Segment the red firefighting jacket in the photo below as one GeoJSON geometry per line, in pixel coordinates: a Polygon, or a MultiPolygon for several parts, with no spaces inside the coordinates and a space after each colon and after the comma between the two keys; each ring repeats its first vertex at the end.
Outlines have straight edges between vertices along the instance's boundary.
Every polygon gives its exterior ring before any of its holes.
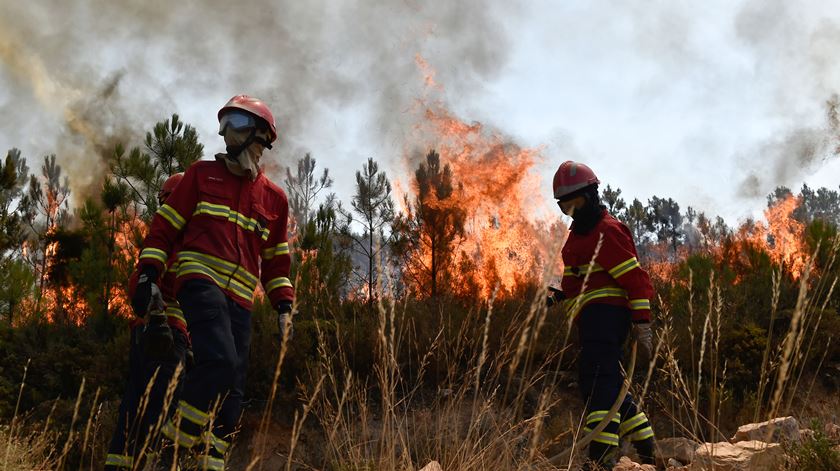
{"type": "Polygon", "coordinates": [[[590,303],[600,303],[630,307],[633,322],[650,322],[650,299],[654,292],[647,272],[642,269],[637,259],[636,248],[629,230],[626,226],[604,210],[603,217],[593,230],[584,235],[570,231],[569,237],[562,250],[562,256],[565,267],[562,282],[562,290],[567,297],[565,304],[568,315],[577,317],[583,307],[590,303]],[[595,251],[600,238],[601,246],[596,255],[595,251]],[[588,272],[589,275],[584,287],[584,280],[588,272]]]}
{"type": "Polygon", "coordinates": [[[139,265],[153,264],[160,274],[170,256],[175,255],[176,277],[174,289],[176,294],[186,280],[200,278],[214,283],[243,308],[251,310],[256,286],[262,280],[263,289],[273,305],[282,300],[293,301],[294,292],[289,275],[291,261],[287,236],[288,201],[284,191],[271,182],[261,170],[255,181],[235,175],[228,171],[223,161],[196,161],[185,173],[183,179],[155,215],[139,258],[139,265]]]}

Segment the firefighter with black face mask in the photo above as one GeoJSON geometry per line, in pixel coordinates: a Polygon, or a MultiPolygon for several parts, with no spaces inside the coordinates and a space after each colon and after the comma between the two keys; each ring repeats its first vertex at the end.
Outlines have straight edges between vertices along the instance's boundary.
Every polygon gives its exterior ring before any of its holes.
{"type": "MultiPolygon", "coordinates": [[[[287,237],[288,201],[285,193],[266,176],[260,166],[261,155],[278,137],[273,115],[265,103],[251,96],[239,95],[232,98],[218,113],[219,133],[224,139],[227,151],[212,161],[198,161],[190,166],[172,196],[156,213],[138,261],[147,283],[155,284],[168,258],[175,252],[177,271],[175,286],[177,297],[189,327],[195,364],[187,373],[176,412],[163,427],[162,433],[171,442],[161,450],[163,469],[170,469],[171,453],[177,443],[179,450],[193,450],[199,470],[222,470],[240,416],[251,337],[251,312],[255,290],[260,282],[266,296],[277,311],[280,328],[289,329],[294,293],[289,277],[291,259],[287,237]]],[[[137,308],[147,305],[150,294],[139,286],[131,303],[137,308]]]]}
{"type": "MultiPolygon", "coordinates": [[[[651,358],[650,303],[653,289],[648,275],[638,262],[635,244],[627,227],[608,213],[600,203],[598,189],[599,180],[589,167],[581,163],[566,161],[558,169],[553,178],[553,194],[562,211],[573,219],[569,236],[562,250],[564,269],[562,281],[562,296],[553,296],[554,300],[561,299],[567,314],[575,318],[581,345],[579,360],[579,385],[587,410],[584,432],[589,433],[604,419],[620,393],[623,380],[621,365],[623,346],[629,333],[634,335],[643,357],[651,358]]],[[[627,394],[620,406],[619,412],[589,444],[590,465],[595,469],[612,469],[620,440],[627,439],[633,443],[643,463],[654,464],[654,434],[646,415],[638,409],[631,396],[627,394]]]]}
{"type": "MultiPolygon", "coordinates": [[[[130,322],[131,336],[129,355],[129,378],[119,409],[117,424],[106,458],[105,470],[143,469],[147,450],[155,448],[157,441],[153,433],[159,426],[159,419],[167,402],[167,392],[172,382],[177,386],[179,365],[183,368],[189,361],[190,354],[187,327],[174,293],[174,266],[170,263],[160,285],[160,291],[151,296],[151,306],[135,311],[146,314],[146,317],[136,317],[130,322]]],[[[184,175],[179,173],[171,176],[164,182],[158,195],[159,204],[164,205],[184,175]]],[[[142,275],[136,270],[129,280],[128,293],[133,296],[142,275]]],[[[176,387],[172,396],[178,395],[176,387]]]]}

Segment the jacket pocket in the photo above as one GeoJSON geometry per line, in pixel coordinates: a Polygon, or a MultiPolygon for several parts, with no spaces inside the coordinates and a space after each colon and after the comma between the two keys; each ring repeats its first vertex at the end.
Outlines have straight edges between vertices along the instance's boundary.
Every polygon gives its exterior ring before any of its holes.
{"type": "Polygon", "coordinates": [[[256,222],[256,228],[255,232],[263,243],[269,239],[270,231],[275,225],[275,223],[279,216],[276,211],[272,211],[266,208],[260,203],[255,202],[252,207],[252,217],[256,222]]]}

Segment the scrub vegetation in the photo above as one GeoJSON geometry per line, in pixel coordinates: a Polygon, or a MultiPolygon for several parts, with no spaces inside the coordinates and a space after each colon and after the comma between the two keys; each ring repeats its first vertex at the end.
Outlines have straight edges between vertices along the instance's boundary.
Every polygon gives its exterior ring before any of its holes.
{"type": "MultiPolygon", "coordinates": [[[[547,249],[534,257],[544,268],[535,274],[523,265],[522,276],[507,275],[507,264],[521,264],[522,248],[513,245],[503,254],[477,256],[471,239],[477,230],[504,231],[502,223],[477,226],[462,181],[464,169],[446,152],[430,151],[419,158],[406,196],[392,194],[391,181],[372,159],[359,164],[353,201],[341,202],[330,191],[334,178],[308,154],[279,181],[292,200],[296,299],[293,336],[280,336],[272,308],[260,297],[255,305],[245,414],[230,463],[232,469],[414,470],[435,459],[446,469],[563,469],[580,464],[584,406],[575,387],[576,333],[559,306],[548,308],[545,301],[565,234],[560,225],[534,234],[547,249]]],[[[769,196],[765,217],[730,227],[723,219],[680,206],[670,198],[624,201],[618,188],[602,187],[602,202],[634,232],[642,265],[653,279],[654,358],[636,358],[631,392],[642,401],[658,437],[682,436],[706,442],[726,441],[740,424],[788,415],[820,424],[837,420],[840,398],[840,260],[840,194],[837,189],[779,188],[769,196]]],[[[31,173],[19,151],[9,150],[0,173],[0,469],[101,469],[128,367],[129,309],[123,286],[133,266],[146,225],[156,209],[154,196],[165,178],[202,156],[194,130],[173,116],[152,128],[140,148],[114,148],[109,172],[77,208],[70,210],[70,187],[53,157],[46,157],[41,168],[31,173]]],[[[818,433],[799,446],[785,448],[792,465],[836,470],[838,444],[818,433]]]]}

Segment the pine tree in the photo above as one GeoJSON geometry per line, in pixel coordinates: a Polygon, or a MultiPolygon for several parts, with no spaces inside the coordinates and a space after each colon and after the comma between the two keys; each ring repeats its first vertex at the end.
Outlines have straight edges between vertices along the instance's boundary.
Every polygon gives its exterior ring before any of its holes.
{"type": "Polygon", "coordinates": [[[24,158],[21,157],[20,150],[14,148],[8,151],[4,162],[0,162],[0,259],[4,259],[9,251],[17,251],[25,238],[23,228],[25,220],[22,213],[21,200],[24,188],[29,178],[29,170],[24,158]]]}
{"type": "Polygon", "coordinates": [[[609,184],[603,189],[601,198],[610,213],[617,218],[621,219],[622,215],[627,208],[626,202],[621,197],[621,189],[617,188],[613,189],[609,184]]]}
{"type": "Polygon", "coordinates": [[[147,132],[143,149],[134,146],[127,154],[124,145],[117,145],[110,159],[111,170],[118,183],[130,187],[130,195],[136,213],[146,222],[150,222],[158,208],[157,195],[164,181],[173,174],[185,171],[192,163],[200,159],[203,153],[203,145],[199,143],[197,133],[193,127],[181,121],[177,114],[173,114],[171,118],[157,123],[151,132],[147,132]]]}
{"type": "Polygon", "coordinates": [[[30,178],[27,194],[21,199],[21,206],[30,231],[28,243],[29,250],[26,258],[35,273],[37,284],[35,304],[35,313],[40,315],[41,303],[46,286],[48,262],[50,257],[48,248],[52,245],[51,237],[59,228],[63,226],[68,216],[70,191],[69,182],[66,176],[62,179],[62,173],[61,166],[56,163],[55,154],[44,157],[40,178],[33,174],[30,178]]]}
{"type": "Polygon", "coordinates": [[[327,311],[337,307],[337,303],[346,292],[349,276],[353,268],[344,236],[344,226],[348,223],[340,218],[342,212],[334,194],[330,194],[314,213],[306,227],[302,228],[298,246],[301,254],[301,261],[295,268],[296,292],[301,299],[316,299],[320,301],[304,307],[304,313],[308,313],[312,316],[318,316],[317,310],[327,311]]]}
{"type": "Polygon", "coordinates": [[[359,224],[363,227],[363,233],[359,236],[348,230],[347,233],[354,243],[354,251],[363,257],[367,265],[360,270],[355,270],[357,276],[367,288],[367,298],[370,304],[376,297],[376,286],[380,267],[378,262],[383,252],[387,250],[385,231],[394,220],[394,206],[391,197],[391,186],[384,172],[380,172],[377,163],[370,157],[361,170],[356,172],[356,192],[351,203],[355,217],[351,213],[346,216],[359,224]]]}
{"type": "Polygon", "coordinates": [[[415,172],[417,191],[413,204],[407,200],[408,214],[395,220],[395,231],[401,237],[394,246],[404,257],[407,274],[414,282],[419,291],[435,297],[440,293],[443,283],[448,277],[457,244],[464,236],[464,226],[467,212],[453,203],[453,196],[457,187],[449,164],[441,166],[440,156],[435,150],[431,150],[415,172]]]}
{"type": "Polygon", "coordinates": [[[290,210],[296,228],[295,232],[300,232],[305,229],[310,220],[314,217],[313,207],[318,194],[323,190],[332,187],[333,179],[329,177],[329,170],[325,167],[320,177],[316,176],[315,170],[316,166],[316,160],[307,152],[302,158],[297,161],[297,172],[293,175],[290,168],[287,168],[286,187],[288,193],[290,210]]]}

